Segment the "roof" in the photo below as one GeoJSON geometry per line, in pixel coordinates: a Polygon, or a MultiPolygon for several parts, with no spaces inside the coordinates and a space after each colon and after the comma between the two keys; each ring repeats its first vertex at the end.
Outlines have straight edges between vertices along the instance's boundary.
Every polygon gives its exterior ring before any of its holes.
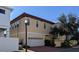
{"type": "Polygon", "coordinates": [[[54,24],[54,22],[49,21],[45,19],[35,16],[31,15],[27,13],[23,13],[17,17],[10,22],[10,24],[11,24],[19,20],[24,17],[28,17],[35,18],[37,20],[43,21],[51,24],[54,24]]]}
{"type": "Polygon", "coordinates": [[[56,23],[51,27],[55,27],[59,28],[63,25],[60,23],[56,23]]]}

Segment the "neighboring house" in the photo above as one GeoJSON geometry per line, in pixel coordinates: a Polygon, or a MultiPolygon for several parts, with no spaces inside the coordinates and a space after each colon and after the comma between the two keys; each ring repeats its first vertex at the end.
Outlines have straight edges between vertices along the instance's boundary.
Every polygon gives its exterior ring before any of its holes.
{"type": "Polygon", "coordinates": [[[21,40],[18,41],[23,41],[24,44],[25,42],[25,26],[24,21],[27,20],[28,20],[27,31],[27,37],[28,37],[27,41],[27,45],[32,46],[44,46],[45,42],[44,43],[45,39],[50,39],[50,34],[49,33],[51,30],[52,26],[54,23],[50,21],[40,18],[36,16],[31,15],[26,13],[25,13],[21,14],[21,15],[14,19],[10,22],[11,27],[10,30],[11,28],[10,33],[11,37],[17,37],[21,40]]]}
{"type": "Polygon", "coordinates": [[[0,6],[0,37],[9,36],[9,32],[10,22],[10,14],[12,10],[11,8],[3,6],[0,6]]]}
{"type": "Polygon", "coordinates": [[[9,37],[10,30],[9,32],[10,26],[10,16],[12,9],[10,7],[4,6],[0,6],[0,52],[5,52],[18,51],[19,45],[19,43],[18,38],[13,38],[9,37]]]}

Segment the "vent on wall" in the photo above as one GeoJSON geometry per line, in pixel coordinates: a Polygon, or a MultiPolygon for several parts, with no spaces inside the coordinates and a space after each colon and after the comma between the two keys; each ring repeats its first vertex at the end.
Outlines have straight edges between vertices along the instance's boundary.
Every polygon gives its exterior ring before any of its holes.
{"type": "Polygon", "coordinates": [[[0,8],[0,13],[5,14],[5,10],[1,9],[0,8]]]}

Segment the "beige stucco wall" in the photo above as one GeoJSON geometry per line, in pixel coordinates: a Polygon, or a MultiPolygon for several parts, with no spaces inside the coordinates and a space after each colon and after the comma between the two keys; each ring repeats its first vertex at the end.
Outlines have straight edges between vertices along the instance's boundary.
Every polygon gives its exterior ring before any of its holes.
{"type": "MultiPolygon", "coordinates": [[[[30,25],[27,26],[27,30],[28,34],[27,33],[29,39],[30,38],[39,38],[44,39],[45,35],[48,35],[52,26],[53,25],[46,22],[34,19],[35,18],[29,18],[30,22],[30,25]],[[38,21],[38,29],[36,26],[36,21],[38,21]],[[44,29],[44,23],[46,23],[46,29],[44,29]]],[[[25,17],[19,20],[19,24],[18,33],[17,31],[17,29],[12,29],[11,32],[11,36],[13,37],[17,37],[17,32],[18,34],[18,37],[21,39],[25,39],[25,26],[24,21],[27,20],[27,17],[25,17]]]]}

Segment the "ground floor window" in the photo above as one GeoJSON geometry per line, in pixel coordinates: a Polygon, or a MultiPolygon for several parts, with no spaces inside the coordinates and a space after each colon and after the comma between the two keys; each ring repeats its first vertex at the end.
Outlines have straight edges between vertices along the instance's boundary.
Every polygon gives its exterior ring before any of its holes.
{"type": "Polygon", "coordinates": [[[4,28],[0,28],[0,37],[6,37],[7,35],[7,30],[4,28]]]}

